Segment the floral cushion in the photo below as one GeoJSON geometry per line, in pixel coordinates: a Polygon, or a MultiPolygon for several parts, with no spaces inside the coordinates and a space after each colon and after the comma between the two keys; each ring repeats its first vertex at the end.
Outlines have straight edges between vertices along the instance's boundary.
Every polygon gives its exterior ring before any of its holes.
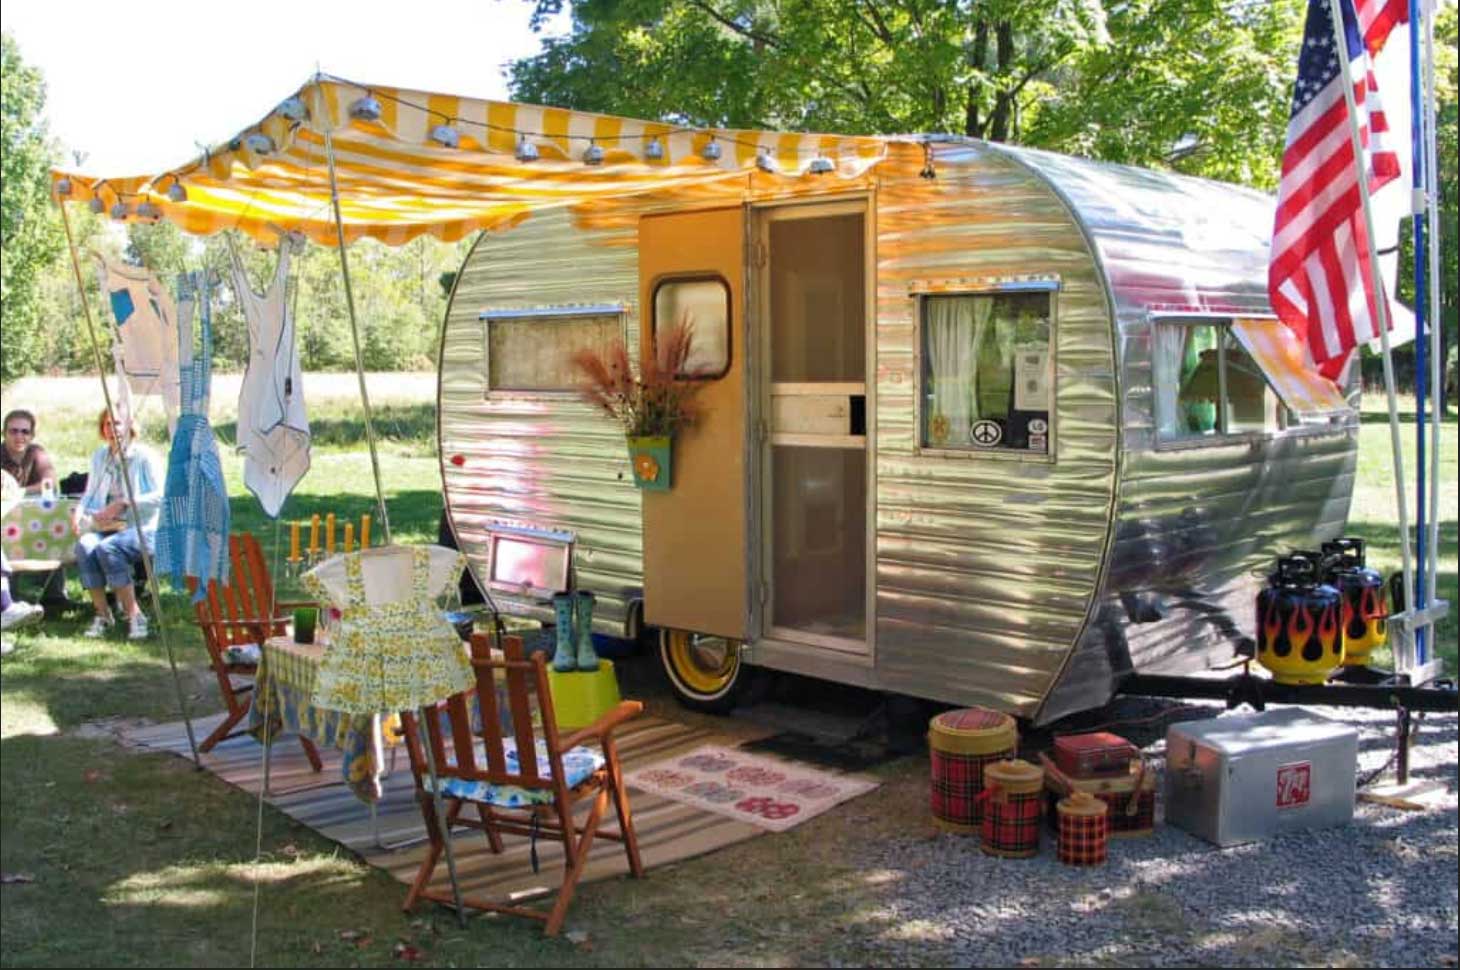
{"type": "MultiPolygon", "coordinates": [[[[445,796],[484,802],[498,808],[516,808],[551,803],[553,796],[551,789],[530,789],[508,784],[497,784],[448,777],[442,784],[442,792],[445,796]]],[[[605,765],[605,758],[599,750],[585,746],[579,746],[562,753],[562,758],[567,787],[571,789],[583,783],[605,765]]],[[[521,770],[515,743],[512,739],[504,738],[503,742],[507,771],[515,773],[521,770]]],[[[540,777],[551,778],[551,769],[544,741],[538,741],[536,745],[537,772],[540,777]]],[[[477,763],[485,766],[486,758],[483,746],[479,742],[476,748],[477,763]]],[[[422,779],[427,791],[431,791],[431,779],[426,777],[422,779]]]]}
{"type": "Polygon", "coordinates": [[[257,666],[261,659],[261,647],[257,644],[248,643],[231,645],[225,648],[222,653],[224,663],[230,666],[257,666]]]}

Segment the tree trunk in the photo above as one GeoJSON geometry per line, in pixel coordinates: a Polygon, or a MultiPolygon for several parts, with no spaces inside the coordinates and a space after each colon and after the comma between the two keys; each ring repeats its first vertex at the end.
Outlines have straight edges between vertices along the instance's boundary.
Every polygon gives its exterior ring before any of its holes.
{"type": "MultiPolygon", "coordinates": [[[[1008,142],[1011,126],[1013,101],[1016,96],[1012,90],[1006,87],[998,91],[989,127],[989,139],[996,142],[1008,142]]],[[[997,65],[998,75],[1006,85],[1012,73],[1012,63],[1015,57],[1012,25],[1005,21],[997,26],[997,65]]]]}
{"type": "MultiPolygon", "coordinates": [[[[981,138],[983,135],[983,122],[980,115],[981,96],[983,83],[982,79],[976,78],[970,82],[966,93],[965,116],[965,136],[981,138]]],[[[981,21],[976,25],[974,41],[968,55],[968,62],[971,68],[980,73],[986,70],[987,65],[989,34],[988,23],[981,21]]]]}

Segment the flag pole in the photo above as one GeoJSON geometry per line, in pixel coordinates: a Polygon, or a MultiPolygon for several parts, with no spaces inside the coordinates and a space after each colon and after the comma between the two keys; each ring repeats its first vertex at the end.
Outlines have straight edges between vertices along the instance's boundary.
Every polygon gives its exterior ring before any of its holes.
{"type": "MultiPolygon", "coordinates": [[[[1425,327],[1435,308],[1428,301],[1426,240],[1433,227],[1429,222],[1425,194],[1428,186],[1425,130],[1427,126],[1423,108],[1420,29],[1424,0],[1408,0],[1409,30],[1408,40],[1411,119],[1412,192],[1410,208],[1413,250],[1412,274],[1414,283],[1415,349],[1414,373],[1416,406],[1416,526],[1416,569],[1414,607],[1419,611],[1426,607],[1430,590],[1426,568],[1428,545],[1426,518],[1427,461],[1438,461],[1438,454],[1427,456],[1428,378],[1425,327]]],[[[1415,663],[1420,666],[1427,660],[1428,632],[1421,627],[1415,631],[1415,663]]]]}
{"type": "MultiPolygon", "coordinates": [[[[1376,324],[1379,330],[1389,417],[1399,523],[1403,597],[1406,613],[1412,616],[1414,608],[1414,588],[1403,455],[1389,328],[1389,309],[1377,258],[1373,251],[1375,232],[1367,167],[1361,141],[1345,25],[1341,0],[1327,0],[1330,10],[1353,151],[1357,170],[1357,180],[1367,236],[1370,283],[1375,299],[1376,324]]],[[[1405,622],[1395,653],[1395,670],[1402,673],[1414,666],[1412,627],[1405,622]]],[[[1367,85],[1367,77],[1360,80],[1367,85]]]]}
{"type": "Polygon", "coordinates": [[[1438,209],[1437,107],[1435,71],[1434,25],[1435,5],[1433,0],[1423,0],[1422,5],[1425,33],[1424,96],[1426,180],[1430,301],[1431,315],[1429,359],[1431,371],[1431,394],[1435,404],[1435,414],[1430,426],[1431,442],[1429,532],[1427,574],[1429,595],[1436,596],[1437,563],[1439,551],[1439,504],[1441,427],[1444,421],[1445,389],[1443,381],[1443,345],[1441,339],[1443,320],[1439,313],[1441,276],[1439,256],[1441,225],[1438,209]]]}

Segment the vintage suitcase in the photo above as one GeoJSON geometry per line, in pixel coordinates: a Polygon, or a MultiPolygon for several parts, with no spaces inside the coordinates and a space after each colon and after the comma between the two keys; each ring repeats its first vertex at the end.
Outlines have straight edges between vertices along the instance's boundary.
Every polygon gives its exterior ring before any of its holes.
{"type": "Polygon", "coordinates": [[[1357,730],[1296,707],[1172,725],[1167,734],[1166,821],[1224,847],[1300,830],[1344,824],[1351,821],[1354,812],[1357,756],[1357,730]]]}
{"type": "Polygon", "coordinates": [[[1062,772],[1068,775],[1079,777],[1101,774],[1124,774],[1129,771],[1130,763],[1139,757],[1139,750],[1127,740],[1109,731],[1061,736],[1054,740],[1054,762],[1062,772]]]}
{"type": "Polygon", "coordinates": [[[1111,837],[1121,837],[1147,835],[1154,833],[1157,773],[1140,757],[1128,763],[1124,774],[1077,778],[1062,772],[1049,755],[1042,753],[1040,757],[1045,773],[1047,819],[1054,825],[1057,802],[1072,793],[1082,791],[1099,798],[1110,806],[1109,826],[1111,837]]]}

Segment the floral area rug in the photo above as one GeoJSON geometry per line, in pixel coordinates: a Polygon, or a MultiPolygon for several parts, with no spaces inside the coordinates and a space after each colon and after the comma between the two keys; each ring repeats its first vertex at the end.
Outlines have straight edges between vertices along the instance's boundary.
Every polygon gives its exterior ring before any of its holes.
{"type": "Polygon", "coordinates": [[[628,786],[778,832],[788,829],[844,801],[875,789],[878,783],[847,775],[834,774],[799,764],[746,753],[736,748],[708,745],[625,773],[628,786]]]}

